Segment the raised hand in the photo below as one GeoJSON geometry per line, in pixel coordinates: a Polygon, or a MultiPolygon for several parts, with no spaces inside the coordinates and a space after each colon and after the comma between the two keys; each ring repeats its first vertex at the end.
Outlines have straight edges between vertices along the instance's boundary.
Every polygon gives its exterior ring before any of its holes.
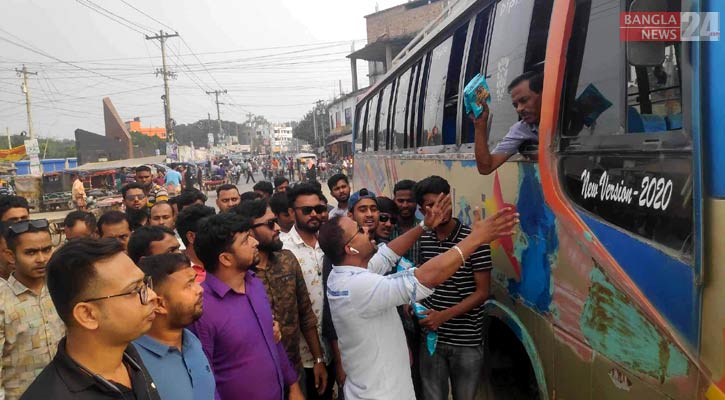
{"type": "Polygon", "coordinates": [[[472,236],[475,236],[481,244],[489,243],[501,237],[510,236],[514,233],[514,228],[519,222],[519,214],[510,208],[505,208],[492,215],[485,219],[482,219],[480,207],[476,207],[474,211],[474,216],[472,226],[472,236]]]}
{"type": "Polygon", "coordinates": [[[433,229],[437,228],[441,224],[447,221],[451,215],[452,211],[452,206],[451,195],[440,193],[432,207],[426,210],[424,221],[425,225],[433,229]]]}

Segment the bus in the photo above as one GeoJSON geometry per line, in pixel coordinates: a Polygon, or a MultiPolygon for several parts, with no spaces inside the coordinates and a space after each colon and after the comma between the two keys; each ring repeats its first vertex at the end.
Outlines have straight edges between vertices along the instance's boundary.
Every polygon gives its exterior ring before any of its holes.
{"type": "Polygon", "coordinates": [[[512,205],[522,216],[516,235],[492,243],[493,264],[491,298],[484,303],[486,368],[481,377],[481,398],[576,399],[724,399],[725,385],[725,152],[725,122],[721,115],[724,80],[713,75],[725,65],[723,42],[687,41],[637,43],[620,41],[620,13],[634,11],[719,12],[725,5],[721,0],[460,0],[452,4],[396,57],[393,68],[357,102],[354,120],[354,185],[390,197],[395,181],[441,175],[451,183],[455,217],[469,224],[475,206],[489,214],[512,205]],[[480,73],[486,77],[491,93],[489,147],[495,145],[518,119],[506,88],[513,78],[527,71],[544,71],[544,84],[538,146],[524,148],[490,175],[479,175],[475,159],[473,122],[464,113],[462,93],[467,82],[480,73]]]}

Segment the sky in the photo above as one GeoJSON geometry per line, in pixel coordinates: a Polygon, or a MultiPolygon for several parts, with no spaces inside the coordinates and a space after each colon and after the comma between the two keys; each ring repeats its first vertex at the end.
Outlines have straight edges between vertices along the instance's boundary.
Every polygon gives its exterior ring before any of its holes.
{"type": "MultiPolygon", "coordinates": [[[[164,126],[163,105],[163,78],[154,72],[161,67],[161,52],[158,40],[146,40],[145,35],[155,35],[161,30],[181,35],[167,40],[167,66],[176,75],[170,82],[172,116],[178,125],[217,115],[213,97],[206,91],[227,90],[220,98],[221,119],[242,122],[248,118],[247,113],[262,115],[271,122],[300,120],[316,100],[328,101],[338,94],[341,80],[344,93],[351,91],[350,62],[345,55],[366,45],[365,15],[399,4],[406,0],[267,0],[263,2],[240,0],[0,0],[0,120],[0,133],[18,134],[28,129],[24,95],[21,90],[22,80],[15,71],[25,64],[29,71],[38,73],[29,77],[34,132],[37,137],[73,138],[75,128],[104,134],[102,98],[109,96],[124,121],[140,116],[143,126],[164,126]]],[[[358,80],[360,87],[367,86],[367,62],[358,61],[358,80]]]]}

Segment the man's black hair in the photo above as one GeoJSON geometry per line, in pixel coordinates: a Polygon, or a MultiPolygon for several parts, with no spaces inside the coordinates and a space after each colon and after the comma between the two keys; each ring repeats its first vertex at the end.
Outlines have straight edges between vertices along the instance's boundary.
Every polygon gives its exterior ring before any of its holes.
{"type": "Polygon", "coordinates": [[[257,192],[253,191],[249,191],[242,193],[240,196],[240,203],[243,202],[247,201],[256,200],[263,198],[263,195],[257,192]]]}
{"type": "Polygon", "coordinates": [[[328,188],[332,191],[335,186],[340,180],[344,180],[346,184],[350,185],[349,184],[349,179],[346,175],[341,173],[337,173],[329,178],[327,182],[328,188]]]}
{"type": "Polygon", "coordinates": [[[399,181],[394,185],[393,192],[393,196],[397,191],[406,190],[410,190],[412,191],[414,186],[416,183],[415,181],[408,179],[404,179],[399,181]]]}
{"type": "Polygon", "coordinates": [[[392,215],[397,216],[399,212],[398,208],[395,202],[391,199],[387,197],[381,196],[377,196],[376,200],[378,211],[382,213],[387,213],[392,215]]]}
{"type": "Polygon", "coordinates": [[[233,190],[231,189],[237,190],[238,194],[239,192],[239,190],[236,185],[232,184],[223,184],[219,186],[218,186],[216,190],[217,196],[219,196],[219,193],[222,191],[233,190]]]}
{"type": "Polygon", "coordinates": [[[121,192],[123,199],[127,198],[126,197],[127,192],[131,189],[137,189],[141,190],[145,192],[145,187],[141,184],[137,182],[133,182],[127,184],[122,187],[121,192]]]}
{"type": "Polygon", "coordinates": [[[256,191],[260,191],[269,194],[270,196],[274,193],[274,189],[271,182],[265,181],[259,181],[253,186],[253,190],[256,191]]]}
{"type": "Polygon", "coordinates": [[[443,178],[435,175],[426,178],[416,183],[413,189],[416,202],[419,206],[423,207],[423,197],[427,194],[450,194],[450,184],[443,178]]]}
{"type": "Polygon", "coordinates": [[[145,275],[150,276],[153,282],[155,288],[162,285],[170,275],[183,269],[191,267],[191,263],[188,257],[181,253],[167,253],[165,254],[153,255],[142,258],[138,263],[139,268],[143,271],[145,275]]]}
{"type": "Polygon", "coordinates": [[[195,233],[198,231],[198,224],[201,219],[208,217],[216,213],[214,208],[203,205],[194,204],[196,205],[186,206],[182,211],[180,211],[177,217],[175,226],[184,245],[188,247],[189,243],[187,239],[187,232],[191,231],[195,233]]]}
{"type": "Polygon", "coordinates": [[[198,258],[202,261],[205,269],[211,273],[217,271],[219,267],[219,256],[224,252],[229,252],[236,233],[246,232],[251,229],[251,220],[232,213],[218,214],[202,219],[199,223],[194,244],[194,249],[198,258]]]}
{"type": "Polygon", "coordinates": [[[29,206],[28,201],[24,198],[20,196],[12,195],[2,195],[0,198],[0,220],[7,211],[13,208],[24,208],[29,211],[29,206]]]}
{"type": "Polygon", "coordinates": [[[234,207],[232,211],[238,215],[251,219],[261,218],[265,215],[268,205],[264,199],[256,199],[242,202],[234,207]]]}
{"type": "Polygon", "coordinates": [[[94,214],[89,212],[81,211],[76,210],[76,211],[69,212],[64,220],[64,226],[70,228],[74,227],[78,221],[85,223],[92,231],[96,229],[97,220],[94,214]]]}
{"type": "Polygon", "coordinates": [[[289,183],[289,180],[283,176],[278,176],[274,178],[274,187],[275,189],[282,185],[286,182],[287,183],[289,183]]]}
{"type": "Polygon", "coordinates": [[[129,224],[130,229],[130,224],[128,218],[126,214],[120,211],[113,210],[105,213],[98,219],[97,226],[98,234],[103,237],[103,225],[113,225],[118,224],[125,221],[129,224]]]}
{"type": "Polygon", "coordinates": [[[146,171],[150,173],[151,173],[151,169],[150,167],[146,165],[142,165],[135,168],[135,173],[142,172],[142,171],[146,171]]]}
{"type": "Polygon", "coordinates": [[[294,207],[296,199],[300,196],[307,195],[317,195],[320,199],[322,196],[322,192],[313,185],[309,183],[300,183],[290,188],[286,191],[288,199],[288,203],[290,208],[294,207]]]}
{"type": "Polygon", "coordinates": [[[77,238],[66,243],[53,254],[47,265],[47,284],[48,290],[58,315],[67,325],[71,324],[73,307],[85,297],[90,297],[87,292],[90,287],[94,286],[93,281],[97,275],[95,264],[123,252],[123,247],[119,241],[111,238],[103,239],[77,238]]]}
{"type": "Polygon", "coordinates": [[[175,237],[174,231],[165,226],[158,225],[156,226],[143,226],[133,231],[129,239],[127,249],[128,254],[134,263],[138,264],[139,260],[143,257],[149,256],[151,243],[154,242],[163,240],[167,234],[175,237]]]}
{"type": "Polygon", "coordinates": [[[321,192],[322,190],[322,185],[319,181],[315,180],[311,181],[307,183],[310,184],[314,187],[319,191],[321,192]]]}
{"type": "Polygon", "coordinates": [[[326,196],[323,195],[325,194],[321,194],[320,197],[321,202],[325,203],[326,205],[328,204],[328,200],[327,200],[326,196]]]}
{"type": "Polygon", "coordinates": [[[194,188],[189,189],[184,189],[179,195],[175,197],[178,210],[180,212],[186,207],[191,205],[200,200],[206,203],[208,198],[203,192],[194,188]]]}
{"type": "Polygon", "coordinates": [[[326,223],[320,226],[318,238],[319,244],[324,253],[334,265],[341,265],[344,259],[346,254],[344,249],[346,240],[345,233],[340,224],[341,218],[340,216],[335,216],[326,223]]]}
{"type": "MultiPolygon", "coordinates": [[[[8,221],[4,223],[4,227],[3,232],[5,241],[7,246],[10,250],[15,251],[19,238],[23,235],[27,233],[46,232],[50,235],[49,227],[43,228],[35,228],[32,224],[28,224],[28,230],[20,234],[15,234],[9,229],[14,223],[8,221]]],[[[23,221],[19,221],[15,223],[25,222],[23,221]]]]}
{"type": "Polygon", "coordinates": [[[543,72],[534,71],[530,71],[522,74],[513,79],[507,88],[509,93],[517,86],[524,81],[528,81],[529,87],[530,90],[538,94],[541,94],[543,89],[543,81],[544,77],[543,72]]]}
{"type": "Polygon", "coordinates": [[[126,210],[127,218],[129,225],[130,230],[134,231],[139,228],[146,225],[148,223],[149,215],[149,210],[145,207],[140,210],[132,209],[130,208],[126,210]]]}
{"type": "Polygon", "coordinates": [[[275,215],[279,215],[281,213],[288,213],[288,201],[286,193],[281,192],[276,194],[272,195],[269,201],[269,205],[275,215]]]}

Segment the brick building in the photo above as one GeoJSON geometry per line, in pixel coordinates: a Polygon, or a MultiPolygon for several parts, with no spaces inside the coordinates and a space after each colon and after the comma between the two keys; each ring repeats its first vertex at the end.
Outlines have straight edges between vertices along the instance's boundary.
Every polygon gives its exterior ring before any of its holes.
{"type": "Polygon", "coordinates": [[[129,132],[138,132],[144,135],[151,137],[157,137],[162,139],[166,139],[166,129],[162,127],[142,127],[141,122],[139,117],[135,117],[132,121],[126,121],[125,123],[126,127],[129,132]]]}
{"type": "Polygon", "coordinates": [[[369,84],[372,85],[385,75],[392,65],[393,58],[424,28],[439,16],[448,4],[448,0],[413,0],[400,5],[373,13],[365,16],[367,28],[367,46],[348,55],[351,60],[351,66],[353,77],[353,92],[357,91],[357,76],[356,61],[359,59],[368,61],[369,69],[369,84]]]}

